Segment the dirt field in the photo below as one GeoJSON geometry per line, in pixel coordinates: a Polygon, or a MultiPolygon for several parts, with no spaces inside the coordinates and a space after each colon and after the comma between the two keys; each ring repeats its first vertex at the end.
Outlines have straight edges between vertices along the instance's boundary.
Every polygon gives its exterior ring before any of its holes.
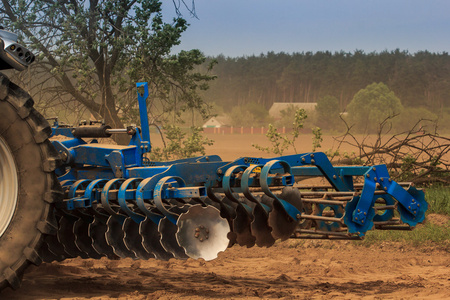
{"type": "MultiPolygon", "coordinates": [[[[432,245],[413,247],[398,243],[387,242],[369,247],[357,245],[361,242],[339,241],[315,241],[289,240],[268,248],[244,248],[236,246],[219,255],[218,259],[208,262],[190,259],[185,261],[135,261],[128,259],[116,261],[71,259],[60,263],[54,263],[30,268],[24,278],[22,288],[17,291],[6,290],[0,294],[0,299],[78,299],[209,299],[268,299],[272,298],[295,299],[450,299],[450,253],[432,245]]],[[[216,142],[214,149],[208,149],[208,154],[220,154],[224,160],[228,160],[243,156],[262,156],[260,152],[251,147],[252,141],[263,145],[264,139],[236,135],[232,138],[220,139],[216,136],[211,136],[216,142]]],[[[310,139],[302,145],[302,151],[311,151],[310,139]]],[[[328,139],[324,149],[330,148],[328,139]]]]}
{"type": "Polygon", "coordinates": [[[368,248],[346,241],[286,241],[269,248],[250,248],[232,247],[212,262],[196,261],[191,259],[184,261],[171,260],[167,262],[153,260],[145,261],[134,261],[127,259],[118,261],[73,259],[60,263],[46,264],[37,268],[33,267],[25,276],[22,288],[15,292],[7,290],[0,294],[1,299],[78,299],[206,299],[210,298],[223,299],[256,299],[260,298],[313,299],[448,299],[450,288],[450,253],[428,247],[409,248],[397,243],[386,243],[368,248]]]}

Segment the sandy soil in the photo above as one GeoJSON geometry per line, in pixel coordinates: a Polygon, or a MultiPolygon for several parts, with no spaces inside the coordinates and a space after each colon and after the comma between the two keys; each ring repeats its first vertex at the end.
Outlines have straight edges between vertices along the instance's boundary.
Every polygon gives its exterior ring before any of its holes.
{"type": "MultiPolygon", "coordinates": [[[[0,293],[0,299],[22,300],[41,299],[131,299],[135,300],[152,299],[268,299],[272,298],[295,299],[450,299],[450,252],[431,246],[414,247],[399,243],[386,242],[369,247],[361,246],[360,242],[340,241],[317,241],[289,240],[277,243],[272,248],[244,248],[236,246],[219,255],[218,259],[208,262],[190,259],[185,261],[171,260],[167,262],[154,260],[144,261],[134,261],[130,259],[111,261],[106,259],[96,260],[71,259],[60,263],[44,264],[39,267],[31,267],[25,274],[21,290],[15,291],[8,289],[0,293]]],[[[226,161],[243,156],[267,156],[251,147],[252,142],[264,145],[264,136],[243,136],[223,137],[211,136],[216,142],[214,148],[209,148],[207,155],[218,154],[226,161]]],[[[311,142],[299,144],[300,151],[311,151],[311,142]]],[[[434,218],[447,227],[448,218],[434,218]]],[[[332,140],[326,140],[324,149],[331,148],[332,140]]]]}
{"type": "Polygon", "coordinates": [[[24,278],[22,288],[17,291],[6,290],[0,295],[0,299],[78,299],[206,299],[210,298],[225,299],[257,299],[261,298],[310,299],[448,299],[450,295],[450,253],[430,247],[410,247],[397,243],[385,243],[367,248],[348,241],[307,241],[289,240],[277,244],[270,248],[248,248],[234,247],[221,254],[218,259],[208,262],[190,259],[183,261],[171,260],[167,262],[154,260],[144,261],[134,261],[127,259],[118,261],[73,259],[31,268],[24,278]]]}

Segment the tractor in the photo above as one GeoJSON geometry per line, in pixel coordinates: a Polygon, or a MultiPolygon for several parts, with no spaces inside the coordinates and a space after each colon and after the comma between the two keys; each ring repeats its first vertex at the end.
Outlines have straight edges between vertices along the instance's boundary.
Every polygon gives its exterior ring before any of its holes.
{"type": "MultiPolygon", "coordinates": [[[[362,166],[334,166],[323,152],[313,152],[269,158],[243,156],[233,161],[223,161],[217,154],[162,162],[150,160],[148,154],[152,151],[147,112],[148,84],[137,83],[137,98],[139,105],[141,126],[129,126],[125,128],[113,128],[101,122],[83,122],[75,126],[63,125],[55,118],[47,120],[33,108],[34,101],[25,91],[9,80],[7,76],[0,74],[0,290],[8,287],[19,289],[25,269],[31,264],[49,263],[75,257],[97,259],[104,257],[111,259],[129,258],[136,259],[197,259],[212,260],[232,245],[270,247],[278,240],[294,238],[317,239],[362,239],[368,230],[410,230],[423,221],[428,206],[423,191],[408,183],[398,183],[391,179],[386,165],[362,166]],[[99,143],[99,139],[104,139],[119,134],[129,135],[128,146],[99,143]],[[325,184],[304,184],[302,178],[322,178],[325,184]]],[[[34,55],[18,42],[18,36],[5,30],[0,30],[0,69],[25,70],[34,60],[34,55]]]]}

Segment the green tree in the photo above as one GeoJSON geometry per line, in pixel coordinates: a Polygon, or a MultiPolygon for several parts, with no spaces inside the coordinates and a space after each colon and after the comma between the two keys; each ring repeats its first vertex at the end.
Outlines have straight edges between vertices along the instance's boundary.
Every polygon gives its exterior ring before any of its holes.
{"type": "Polygon", "coordinates": [[[172,121],[178,118],[181,111],[198,110],[205,119],[208,115],[208,107],[198,94],[198,90],[208,89],[207,83],[214,77],[207,74],[197,72],[193,69],[204,62],[205,58],[199,50],[182,51],[178,54],[171,54],[172,47],[179,44],[181,35],[187,28],[186,20],[179,15],[170,24],[163,22],[160,0],[84,0],[70,1],[48,0],[1,0],[0,14],[3,24],[9,29],[19,32],[37,56],[37,63],[34,68],[33,76],[47,96],[57,98],[65,97],[80,102],[95,116],[103,119],[113,127],[123,127],[123,120],[118,115],[125,116],[136,107],[134,87],[136,81],[147,81],[150,85],[149,105],[153,120],[163,122],[170,116],[172,121]]]}
{"type": "Polygon", "coordinates": [[[321,128],[325,130],[337,130],[339,126],[340,122],[340,112],[339,101],[336,97],[330,96],[326,96],[321,98],[317,101],[317,105],[315,109],[316,111],[316,124],[321,128]]]}
{"type": "Polygon", "coordinates": [[[167,142],[163,148],[156,147],[151,150],[153,151],[149,154],[149,158],[154,161],[164,161],[192,157],[200,154],[205,156],[205,146],[211,146],[214,141],[205,137],[201,133],[203,128],[194,126],[190,128],[190,136],[179,127],[171,124],[169,124],[163,127],[167,142]]]}
{"type": "Polygon", "coordinates": [[[434,129],[435,123],[438,119],[437,115],[422,107],[406,107],[399,115],[399,116],[393,119],[393,123],[394,127],[397,132],[407,132],[413,129],[427,131],[431,131],[434,129]],[[418,123],[422,120],[422,122],[418,123]],[[416,127],[419,126],[419,128],[416,127]]]}
{"type": "Polygon", "coordinates": [[[372,83],[357,93],[347,107],[349,122],[350,120],[350,125],[354,125],[355,129],[360,132],[365,132],[372,133],[377,131],[381,123],[388,118],[400,113],[403,109],[400,99],[383,83],[372,83]]]}
{"type": "MultiPolygon", "coordinates": [[[[257,144],[252,144],[252,146],[261,151],[272,153],[276,155],[283,155],[284,151],[288,149],[291,145],[295,153],[297,153],[295,142],[300,134],[300,130],[303,129],[305,120],[307,119],[307,114],[305,110],[300,108],[295,111],[293,118],[291,136],[281,134],[277,130],[272,124],[269,124],[268,131],[266,134],[266,136],[271,144],[271,147],[264,147],[257,144]]],[[[316,128],[312,130],[314,134],[313,141],[313,151],[320,146],[321,138],[321,132],[320,128],[316,128]]]]}
{"type": "Polygon", "coordinates": [[[262,126],[270,122],[270,117],[268,111],[265,107],[254,102],[250,102],[242,106],[237,106],[232,108],[230,115],[231,121],[233,126],[246,126],[244,127],[253,126],[262,126]]]}

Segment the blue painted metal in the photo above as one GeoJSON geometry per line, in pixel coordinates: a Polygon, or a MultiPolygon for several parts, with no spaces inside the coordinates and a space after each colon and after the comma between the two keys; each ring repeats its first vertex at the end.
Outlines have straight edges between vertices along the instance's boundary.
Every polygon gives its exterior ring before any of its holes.
{"type": "MultiPolygon", "coordinates": [[[[375,214],[373,221],[378,222],[387,221],[391,219],[394,215],[394,211],[392,210],[386,210],[381,214],[375,214]]],[[[384,199],[385,203],[385,205],[394,205],[395,203],[395,201],[392,196],[386,194],[384,195],[374,195],[374,197],[373,202],[374,202],[378,199],[384,199]]]]}
{"type": "MultiPolygon", "coordinates": [[[[151,149],[146,102],[148,95],[148,84],[138,83],[137,88],[144,88],[144,94],[138,94],[139,107],[141,119],[141,127],[128,130],[132,135],[128,146],[87,143],[82,139],[72,137],[71,128],[55,126],[53,134],[66,135],[70,139],[52,142],[64,161],[62,165],[57,171],[61,184],[68,188],[66,199],[63,203],[63,208],[70,210],[90,207],[99,202],[112,215],[122,219],[127,215],[138,223],[143,221],[146,216],[156,224],[165,216],[175,225],[178,215],[166,203],[165,199],[186,199],[207,197],[223,206],[221,200],[214,196],[213,192],[224,193],[228,199],[240,205],[251,215],[252,209],[237,198],[234,193],[240,193],[268,213],[270,208],[260,202],[249,189],[256,186],[280,205],[294,222],[301,217],[302,212],[300,208],[282,199],[270,189],[274,186],[293,186],[295,176],[320,176],[325,178],[337,192],[353,192],[353,176],[364,176],[364,183],[361,194],[355,194],[345,207],[345,215],[340,211],[335,214],[336,218],[342,217],[350,233],[358,233],[362,237],[373,225],[373,221],[384,221],[392,219],[393,211],[388,211],[383,215],[376,215],[373,207],[377,198],[383,198],[388,206],[398,200],[398,208],[403,222],[412,226],[424,220],[424,214],[428,206],[424,198],[423,192],[411,187],[407,191],[390,178],[385,165],[369,166],[334,167],[324,153],[318,152],[267,158],[243,157],[233,161],[222,161],[218,155],[196,157],[165,162],[149,162],[145,156],[151,149]],[[385,191],[385,195],[374,195],[380,188],[385,191]],[[111,201],[118,201],[119,207],[112,205],[111,201]],[[130,204],[135,205],[134,209],[130,209],[130,204]]],[[[334,227],[324,225],[322,229],[332,231],[334,227]]]]}
{"type": "Polygon", "coordinates": [[[142,222],[146,217],[133,211],[128,207],[127,200],[134,200],[136,197],[136,189],[137,184],[141,182],[143,178],[129,178],[122,183],[119,189],[118,194],[118,202],[123,212],[124,212],[137,223],[142,222]]]}
{"type": "Polygon", "coordinates": [[[138,89],[138,99],[140,116],[142,132],[142,140],[148,142],[149,144],[149,152],[151,149],[149,127],[148,114],[147,109],[147,105],[146,101],[149,95],[148,87],[148,83],[144,82],[141,82],[136,84],[138,89]],[[139,93],[139,89],[141,86],[144,90],[143,94],[139,93]]]}
{"type": "Polygon", "coordinates": [[[413,227],[424,220],[428,205],[424,198],[423,192],[411,187],[407,191],[397,183],[390,178],[386,165],[371,166],[368,171],[364,174],[364,182],[363,189],[360,196],[356,196],[348,204],[346,208],[347,214],[345,223],[348,227],[351,233],[358,232],[363,233],[368,230],[373,226],[373,219],[375,214],[373,209],[374,203],[377,198],[374,195],[377,188],[377,184],[390,196],[398,201],[402,221],[407,224],[413,227]],[[351,218],[349,217],[351,213],[351,218]]]}
{"type": "MultiPolygon", "coordinates": [[[[274,166],[282,166],[284,173],[291,174],[290,165],[286,161],[280,160],[273,160],[265,164],[261,171],[261,180],[260,184],[262,189],[265,194],[271,197],[276,201],[281,204],[284,209],[293,220],[299,220],[302,212],[297,208],[293,205],[286,201],[279,198],[270,190],[268,181],[269,175],[271,171],[274,166]]],[[[292,177],[286,182],[288,186],[294,184],[292,177]]]]}

